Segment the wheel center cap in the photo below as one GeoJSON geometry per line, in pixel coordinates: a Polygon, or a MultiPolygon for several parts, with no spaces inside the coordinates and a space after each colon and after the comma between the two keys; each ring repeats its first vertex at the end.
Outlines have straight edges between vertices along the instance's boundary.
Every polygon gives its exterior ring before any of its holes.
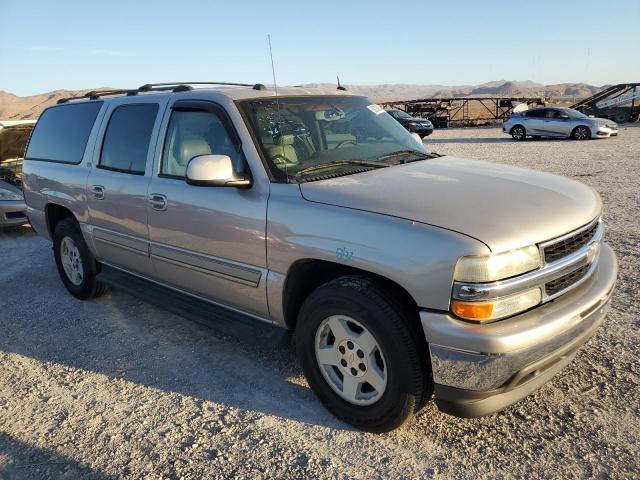
{"type": "Polygon", "coordinates": [[[356,377],[362,377],[366,372],[368,368],[368,361],[364,352],[360,346],[355,342],[353,340],[345,339],[338,344],[337,353],[340,366],[343,373],[356,377]]]}

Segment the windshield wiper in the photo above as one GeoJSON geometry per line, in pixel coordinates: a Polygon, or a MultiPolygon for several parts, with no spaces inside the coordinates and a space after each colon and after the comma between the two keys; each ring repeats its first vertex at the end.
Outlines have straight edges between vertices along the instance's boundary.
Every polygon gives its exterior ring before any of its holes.
{"type": "Polygon", "coordinates": [[[378,161],[385,160],[400,156],[407,155],[405,156],[414,155],[418,157],[410,160],[405,159],[397,163],[407,163],[427,158],[433,158],[432,154],[429,154],[415,150],[407,149],[403,149],[405,150],[400,150],[383,155],[377,158],[378,161]]]}
{"type": "Polygon", "coordinates": [[[388,167],[388,165],[377,163],[379,162],[373,162],[361,160],[337,160],[335,161],[327,162],[314,165],[305,168],[296,173],[299,175],[303,175],[328,168],[336,166],[351,165],[363,166],[373,168],[381,168],[388,167]]]}

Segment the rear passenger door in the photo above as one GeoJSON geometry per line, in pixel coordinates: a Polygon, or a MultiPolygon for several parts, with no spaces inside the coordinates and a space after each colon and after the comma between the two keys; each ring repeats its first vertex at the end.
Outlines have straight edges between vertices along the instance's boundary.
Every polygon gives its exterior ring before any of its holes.
{"type": "Polygon", "coordinates": [[[92,170],[88,178],[87,189],[90,229],[99,260],[147,276],[154,275],[149,253],[149,239],[147,223],[147,192],[151,176],[153,158],[160,120],[159,112],[163,112],[166,101],[140,98],[128,103],[115,101],[109,106],[94,154],[92,170]]]}
{"type": "Polygon", "coordinates": [[[199,186],[186,184],[185,177],[187,164],[194,156],[210,154],[225,155],[231,157],[236,173],[249,174],[239,137],[225,109],[214,102],[179,100],[173,103],[164,121],[162,149],[157,155],[157,164],[149,191],[149,228],[152,258],[158,280],[181,290],[262,316],[268,316],[266,300],[266,249],[265,236],[268,187],[255,183],[251,188],[243,189],[231,187],[199,186]]]}

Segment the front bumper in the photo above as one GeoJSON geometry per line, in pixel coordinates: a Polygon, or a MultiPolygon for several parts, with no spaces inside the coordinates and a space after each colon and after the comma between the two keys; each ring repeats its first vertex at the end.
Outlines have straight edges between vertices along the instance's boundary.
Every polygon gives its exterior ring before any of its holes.
{"type": "Polygon", "coordinates": [[[591,129],[592,134],[592,138],[607,138],[613,136],[618,136],[618,130],[619,129],[605,126],[596,126],[591,129]]]}
{"type": "Polygon", "coordinates": [[[26,212],[27,208],[25,203],[22,201],[4,200],[6,201],[0,201],[0,228],[2,227],[19,226],[28,223],[26,212]]]}
{"type": "Polygon", "coordinates": [[[436,403],[441,410],[458,416],[475,417],[493,413],[521,399],[544,384],[572,360],[578,348],[588,340],[603,321],[617,276],[617,263],[612,248],[603,243],[599,261],[593,275],[579,287],[546,304],[519,315],[489,324],[481,325],[462,321],[448,314],[426,311],[420,313],[422,325],[429,344],[435,389],[436,403]]]}

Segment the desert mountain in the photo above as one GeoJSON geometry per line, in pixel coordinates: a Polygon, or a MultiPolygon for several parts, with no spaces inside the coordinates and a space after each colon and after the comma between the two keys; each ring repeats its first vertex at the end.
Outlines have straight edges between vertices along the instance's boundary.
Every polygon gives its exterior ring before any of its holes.
{"type": "MultiPolygon", "coordinates": [[[[437,97],[441,98],[450,97],[468,98],[481,96],[492,97],[549,97],[559,100],[574,100],[592,95],[603,88],[581,83],[566,83],[550,85],[544,85],[530,81],[519,81],[497,80],[478,85],[468,85],[450,86],[434,84],[430,85],[403,84],[361,85],[346,85],[350,92],[367,96],[379,102],[395,100],[406,100],[437,97]]],[[[32,119],[37,118],[46,107],[54,104],[61,98],[81,95],[91,90],[99,90],[103,88],[81,90],[59,90],[32,96],[20,97],[8,92],[0,91],[0,120],[9,120],[32,119]]],[[[318,83],[303,84],[304,87],[321,87],[329,89],[335,88],[336,84],[318,83]]]]}

